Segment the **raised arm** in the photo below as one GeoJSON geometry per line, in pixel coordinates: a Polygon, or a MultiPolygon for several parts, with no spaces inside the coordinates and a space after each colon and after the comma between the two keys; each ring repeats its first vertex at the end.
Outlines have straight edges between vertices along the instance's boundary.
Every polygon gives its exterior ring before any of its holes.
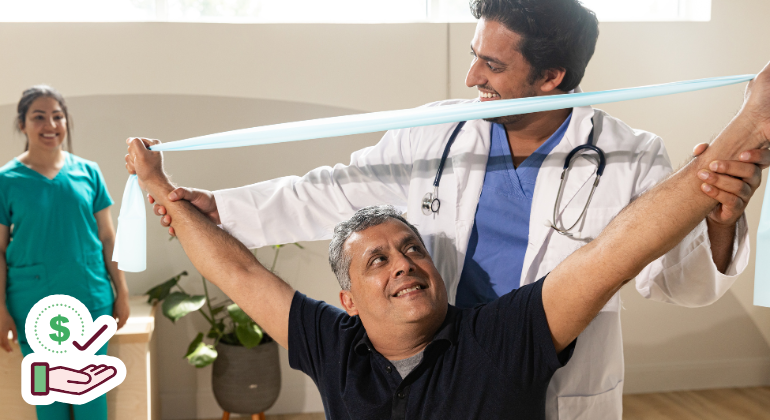
{"type": "Polygon", "coordinates": [[[126,140],[129,144],[129,156],[127,168],[130,172],[136,172],[144,188],[165,208],[173,220],[172,225],[188,257],[201,274],[216,285],[236,303],[281,345],[288,348],[288,331],[289,313],[294,291],[290,286],[262,266],[244,245],[222,230],[187,201],[169,201],[166,195],[174,189],[163,169],[162,153],[149,151],[145,145],[158,144],[158,140],[134,139],[126,140]]]}
{"type": "Polygon", "coordinates": [[[698,171],[706,169],[714,160],[737,160],[739,154],[745,150],[768,147],[770,128],[770,66],[767,66],[748,87],[743,108],[704,153],[679,170],[668,179],[641,196],[620,213],[594,241],[575,252],[550,273],[543,286],[543,303],[554,343],[558,351],[562,350],[584,330],[608,300],[628,281],[637,275],[645,266],[671,249],[714,209],[718,202],[701,191],[702,182],[696,175],[698,171]]]}

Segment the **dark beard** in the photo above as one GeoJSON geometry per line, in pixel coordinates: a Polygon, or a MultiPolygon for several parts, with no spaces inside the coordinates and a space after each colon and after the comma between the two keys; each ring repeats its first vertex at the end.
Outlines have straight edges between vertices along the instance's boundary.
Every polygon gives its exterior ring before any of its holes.
{"type": "MultiPolygon", "coordinates": [[[[514,115],[485,119],[483,120],[493,123],[501,124],[505,125],[510,124],[518,124],[526,118],[526,114],[521,115],[514,115]]],[[[522,95],[515,99],[537,96],[536,95],[535,86],[530,84],[522,95]]]]}
{"type": "Polygon", "coordinates": [[[509,124],[516,124],[522,121],[525,117],[525,115],[510,115],[512,116],[507,116],[485,119],[483,120],[485,121],[504,125],[509,124]]]}

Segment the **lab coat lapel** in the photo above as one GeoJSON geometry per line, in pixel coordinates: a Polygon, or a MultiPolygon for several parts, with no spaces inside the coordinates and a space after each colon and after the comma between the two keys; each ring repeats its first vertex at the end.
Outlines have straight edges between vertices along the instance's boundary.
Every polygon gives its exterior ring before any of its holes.
{"type": "MultiPolygon", "coordinates": [[[[586,143],[592,127],[591,120],[595,111],[590,107],[577,107],[573,109],[572,119],[563,139],[549,154],[544,161],[538,173],[533,198],[530,216],[529,235],[529,241],[523,264],[520,282],[523,286],[536,280],[539,263],[532,265],[544,253],[549,238],[555,231],[550,227],[564,163],[567,156],[575,147],[586,143]]],[[[579,190],[593,180],[593,175],[597,166],[585,158],[575,158],[564,186],[556,218],[558,223],[564,209],[568,207],[579,190]]],[[[567,220],[565,224],[575,222],[567,220]]]]}
{"type": "Polygon", "coordinates": [[[483,120],[473,120],[467,122],[460,133],[450,153],[450,157],[452,164],[453,174],[456,180],[457,190],[457,199],[455,212],[456,218],[455,223],[457,258],[457,270],[455,278],[447,283],[450,301],[454,302],[459,277],[463,267],[477,208],[483,185],[490,146],[491,123],[483,120]]]}

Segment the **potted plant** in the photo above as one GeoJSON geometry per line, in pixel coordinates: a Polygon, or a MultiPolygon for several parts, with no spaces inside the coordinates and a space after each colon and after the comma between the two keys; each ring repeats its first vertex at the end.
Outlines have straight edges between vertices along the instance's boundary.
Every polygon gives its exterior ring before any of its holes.
{"type": "MultiPolygon", "coordinates": [[[[199,368],[213,364],[212,385],[215,397],[219,405],[228,413],[261,413],[273,405],[280,392],[281,378],[277,344],[236,304],[229,299],[219,301],[208,294],[208,281],[202,277],[204,295],[190,295],[179,283],[188,272],[184,271],[147,291],[149,303],[161,302],[163,315],[173,322],[193,312],[198,312],[208,322],[208,331],[199,333],[190,344],[184,357],[192,365],[199,368]]],[[[282,245],[277,245],[270,271],[274,271],[282,245]]],[[[301,245],[293,244],[302,249],[301,245]]]]}

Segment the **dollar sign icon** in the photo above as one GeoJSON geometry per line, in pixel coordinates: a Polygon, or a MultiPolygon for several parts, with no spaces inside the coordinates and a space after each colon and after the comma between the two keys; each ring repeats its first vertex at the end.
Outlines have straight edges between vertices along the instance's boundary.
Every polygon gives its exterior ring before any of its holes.
{"type": "Polygon", "coordinates": [[[50,338],[55,341],[60,345],[69,338],[70,332],[68,328],[62,325],[63,323],[67,323],[68,319],[60,314],[50,320],[50,327],[57,332],[49,335],[50,338]]]}

